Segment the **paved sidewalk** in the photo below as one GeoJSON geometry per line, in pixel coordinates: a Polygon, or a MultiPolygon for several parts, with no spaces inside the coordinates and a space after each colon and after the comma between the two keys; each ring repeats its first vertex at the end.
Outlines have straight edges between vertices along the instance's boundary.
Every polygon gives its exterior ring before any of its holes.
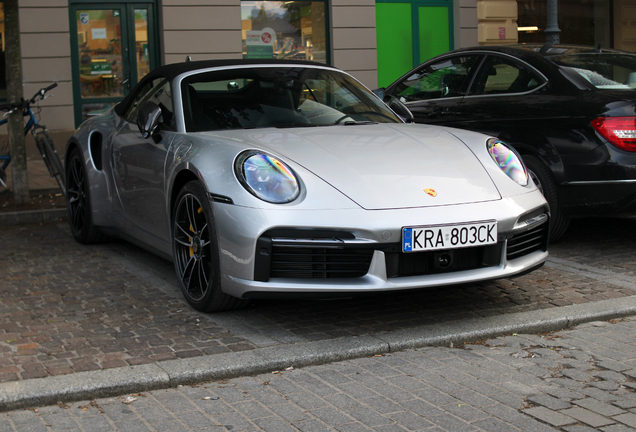
{"type": "MultiPolygon", "coordinates": [[[[42,159],[29,159],[27,162],[27,170],[29,189],[33,190],[59,188],[55,179],[51,177],[45,164],[42,159]]],[[[6,171],[7,175],[7,185],[11,190],[12,180],[11,165],[10,163],[6,171]]]]}
{"type": "Polygon", "coordinates": [[[602,233],[592,230],[600,221],[581,221],[575,224],[565,241],[553,248],[551,260],[543,269],[517,279],[337,301],[261,301],[244,310],[218,314],[202,314],[189,309],[178,290],[172,265],[123,242],[89,247],[75,243],[64,225],[33,225],[0,229],[0,240],[7,251],[0,258],[0,272],[3,276],[0,309],[0,382],[0,407],[9,409],[155,389],[200,381],[261,373],[292,364],[298,367],[430,345],[445,345],[510,333],[552,331],[587,321],[631,315],[636,311],[636,277],[632,263],[636,247],[630,240],[636,233],[636,225],[631,221],[613,221],[602,233]],[[579,255],[569,253],[574,247],[579,255]]]}
{"type": "MultiPolygon", "coordinates": [[[[53,223],[63,221],[67,219],[67,212],[64,204],[62,192],[54,178],[51,177],[42,159],[29,159],[27,162],[28,178],[29,187],[32,199],[35,202],[41,201],[37,196],[49,196],[49,193],[58,194],[54,201],[51,201],[49,208],[36,210],[20,211],[7,211],[4,207],[0,212],[0,226],[14,226],[35,223],[53,223]]],[[[11,165],[9,165],[7,172],[8,191],[4,190],[2,194],[12,194],[11,165]]]]}
{"type": "Polygon", "coordinates": [[[303,368],[299,368],[293,363],[252,376],[186,385],[172,389],[133,393],[114,398],[90,399],[80,402],[0,414],[0,431],[72,430],[77,431],[276,431],[516,431],[619,432],[636,430],[636,317],[605,322],[593,322],[568,330],[537,335],[520,334],[451,347],[428,347],[303,368]]]}

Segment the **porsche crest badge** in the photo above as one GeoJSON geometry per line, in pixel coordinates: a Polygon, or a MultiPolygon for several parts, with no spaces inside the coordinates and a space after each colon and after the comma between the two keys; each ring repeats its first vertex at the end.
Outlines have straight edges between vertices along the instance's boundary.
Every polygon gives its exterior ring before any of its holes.
{"type": "Polygon", "coordinates": [[[434,189],[430,188],[426,188],[425,187],[424,192],[433,197],[435,197],[437,196],[437,192],[434,189]]]}

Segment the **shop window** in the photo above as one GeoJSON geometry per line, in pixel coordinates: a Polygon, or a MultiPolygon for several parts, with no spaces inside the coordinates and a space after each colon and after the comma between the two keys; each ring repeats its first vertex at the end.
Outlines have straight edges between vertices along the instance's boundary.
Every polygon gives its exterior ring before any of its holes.
{"type": "Polygon", "coordinates": [[[326,3],[322,1],[241,1],[243,57],[250,59],[285,59],[308,60],[324,63],[328,63],[327,52],[327,34],[326,3]]]}
{"type": "MultiPolygon", "coordinates": [[[[611,48],[610,27],[610,8],[608,0],[558,0],[557,4],[558,16],[558,26],[561,31],[560,36],[561,43],[595,46],[601,45],[606,48],[611,48]]],[[[547,0],[517,0],[518,16],[517,23],[520,30],[518,36],[519,43],[545,43],[545,29],[547,25],[547,0]]]]}

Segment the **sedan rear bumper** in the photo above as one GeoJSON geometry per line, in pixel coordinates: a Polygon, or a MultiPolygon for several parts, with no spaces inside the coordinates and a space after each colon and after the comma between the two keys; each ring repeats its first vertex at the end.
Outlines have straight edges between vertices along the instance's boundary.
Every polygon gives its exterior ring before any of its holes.
{"type": "Polygon", "coordinates": [[[636,180],[608,180],[604,181],[587,181],[571,182],[561,186],[559,195],[562,211],[569,217],[610,216],[636,216],[636,180]]]}

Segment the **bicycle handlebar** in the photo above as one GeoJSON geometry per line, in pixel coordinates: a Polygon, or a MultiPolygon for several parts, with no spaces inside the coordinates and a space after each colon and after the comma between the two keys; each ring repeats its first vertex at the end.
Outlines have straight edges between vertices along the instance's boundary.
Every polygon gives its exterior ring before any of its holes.
{"type": "Polygon", "coordinates": [[[42,88],[36,92],[33,97],[29,100],[29,104],[35,103],[37,97],[39,96],[40,100],[44,98],[44,94],[48,91],[54,88],[59,84],[55,83],[54,83],[49,86],[45,88],[42,88]]]}
{"type": "Polygon", "coordinates": [[[12,111],[19,108],[25,109],[29,107],[29,105],[35,103],[37,98],[44,99],[45,93],[59,85],[56,83],[54,83],[49,86],[45,88],[42,88],[36,92],[32,98],[28,100],[24,100],[19,104],[6,103],[0,104],[0,110],[5,111],[12,111]]]}

